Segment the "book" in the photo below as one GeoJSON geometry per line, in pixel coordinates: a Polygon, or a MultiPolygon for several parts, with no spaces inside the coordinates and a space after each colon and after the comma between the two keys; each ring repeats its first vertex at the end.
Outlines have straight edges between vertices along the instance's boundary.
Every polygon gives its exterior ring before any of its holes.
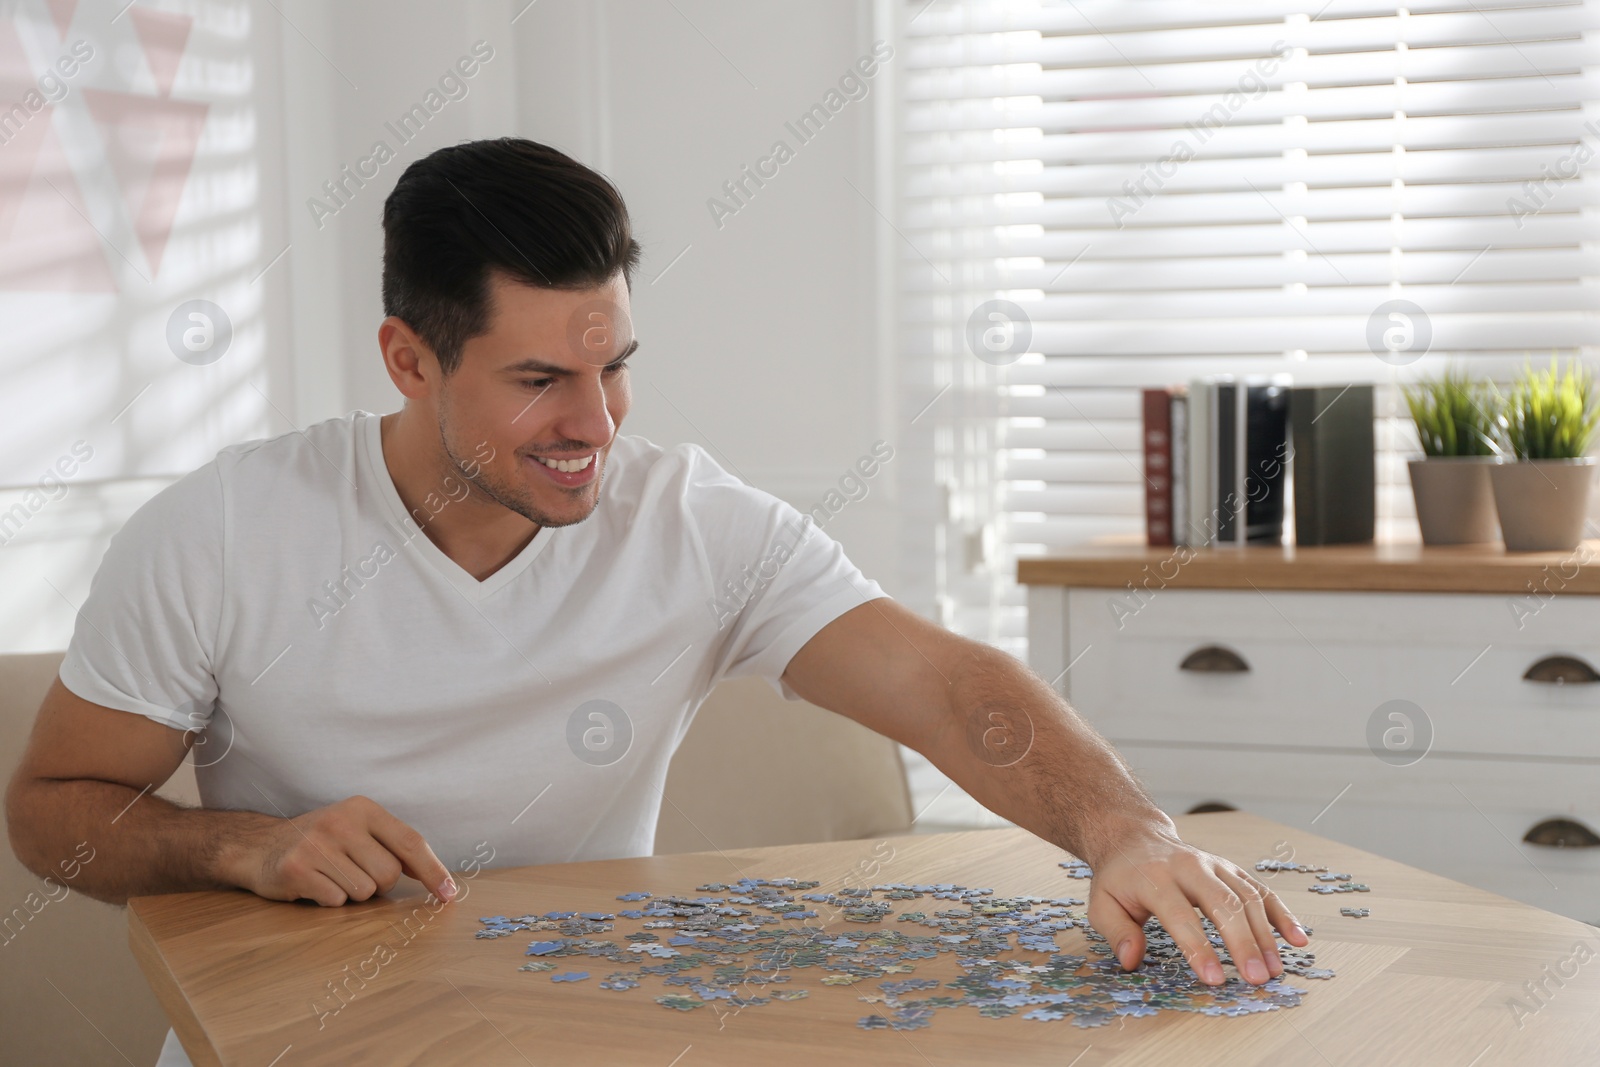
{"type": "Polygon", "coordinates": [[[1218,378],[1214,389],[1212,469],[1214,473],[1213,504],[1217,516],[1215,542],[1240,545],[1252,541],[1278,541],[1282,539],[1288,443],[1289,381],[1284,375],[1271,378],[1218,378]]]}
{"type": "Polygon", "coordinates": [[[1282,542],[1290,458],[1288,429],[1291,387],[1289,377],[1280,375],[1266,380],[1249,382],[1240,390],[1248,395],[1240,401],[1240,419],[1245,423],[1238,437],[1243,458],[1237,482],[1242,487],[1244,503],[1242,540],[1282,542]]]}
{"type": "Polygon", "coordinates": [[[1168,389],[1148,388],[1142,391],[1142,440],[1147,544],[1151,546],[1169,546],[1173,544],[1172,511],[1172,450],[1171,399],[1168,389]]]}
{"type": "Polygon", "coordinates": [[[1214,539],[1216,528],[1211,499],[1211,413],[1215,384],[1205,379],[1195,379],[1189,383],[1186,413],[1188,434],[1187,453],[1188,471],[1184,531],[1187,545],[1202,548],[1214,539]]]}
{"type": "Polygon", "coordinates": [[[1239,532],[1239,517],[1243,509],[1242,492],[1239,487],[1243,477],[1238,465],[1245,452],[1240,439],[1246,421],[1240,416],[1239,405],[1245,398],[1234,379],[1227,377],[1216,380],[1210,405],[1213,430],[1210,459],[1212,489],[1209,503],[1215,518],[1214,542],[1223,544],[1243,542],[1239,532]]]}
{"type": "Polygon", "coordinates": [[[1294,515],[1296,543],[1309,545],[1371,542],[1375,534],[1375,469],[1374,390],[1370,384],[1298,386],[1291,393],[1290,420],[1293,445],[1294,515]]]}
{"type": "Polygon", "coordinates": [[[1180,385],[1171,391],[1170,414],[1172,453],[1171,459],[1172,507],[1171,523],[1174,545],[1188,545],[1190,536],[1188,525],[1189,462],[1188,457],[1188,399],[1186,389],[1180,385]]]}

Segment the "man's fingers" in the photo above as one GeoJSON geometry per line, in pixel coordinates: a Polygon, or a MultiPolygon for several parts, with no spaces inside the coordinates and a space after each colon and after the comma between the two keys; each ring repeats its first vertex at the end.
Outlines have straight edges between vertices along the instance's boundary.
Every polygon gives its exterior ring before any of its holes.
{"type": "Polygon", "coordinates": [[[1093,894],[1089,911],[1089,924],[1107,940],[1124,970],[1131,970],[1137,967],[1143,959],[1146,947],[1142,924],[1134,920],[1114,897],[1108,892],[1093,894]]]}
{"type": "Polygon", "coordinates": [[[1202,982],[1212,985],[1222,984],[1225,980],[1220,961],[1203,929],[1191,901],[1174,886],[1162,893],[1156,903],[1155,914],[1202,982]]]}
{"type": "Polygon", "coordinates": [[[299,858],[284,864],[280,872],[298,885],[315,880],[308,876],[318,871],[336,886],[345,898],[363,900],[371,896],[376,887],[365,872],[347,853],[348,837],[352,836],[323,821],[321,825],[308,820],[310,833],[300,826],[298,820],[291,820],[301,839],[293,854],[299,858]]]}
{"type": "Polygon", "coordinates": [[[338,887],[345,898],[352,900],[364,900],[372,896],[377,886],[367,874],[341,847],[330,844],[316,847],[307,858],[307,865],[311,870],[319,872],[338,887]]]}
{"type": "Polygon", "coordinates": [[[1252,879],[1263,893],[1266,915],[1273,928],[1283,935],[1285,940],[1296,947],[1303,947],[1309,943],[1309,937],[1299,922],[1277,894],[1260,882],[1252,879]]]}
{"type": "Polygon", "coordinates": [[[400,861],[404,873],[428,887],[441,901],[449,902],[456,894],[456,885],[448,870],[432,851],[420,833],[377,805],[373,803],[370,827],[372,835],[400,861]]]}
{"type": "Polygon", "coordinates": [[[325,906],[338,906],[344,903],[358,887],[357,879],[365,878],[364,874],[351,875],[345,872],[356,870],[355,865],[346,857],[340,862],[328,848],[318,844],[301,831],[298,846],[289,851],[275,867],[271,889],[262,894],[280,900],[311,899],[325,906]]]}
{"type": "Polygon", "coordinates": [[[394,887],[402,873],[401,862],[385,847],[372,837],[362,834],[348,845],[347,850],[350,859],[373,883],[373,890],[365,895],[351,894],[353,900],[365,900],[376,894],[386,893],[394,887]]]}
{"type": "Polygon", "coordinates": [[[1208,881],[1193,893],[1202,900],[1202,908],[1221,935],[1240,975],[1253,984],[1262,984],[1270,978],[1262,952],[1256,941],[1247,912],[1252,899],[1242,898],[1214,874],[1208,871],[1208,881]]]}
{"type": "Polygon", "coordinates": [[[339,885],[320,870],[312,869],[303,873],[295,882],[291,891],[296,894],[296,898],[310,899],[325,907],[337,907],[343,905],[349,897],[339,885]]]}
{"type": "Polygon", "coordinates": [[[1276,950],[1276,941],[1265,911],[1264,893],[1248,880],[1224,868],[1218,868],[1217,877],[1230,888],[1241,905],[1243,928],[1219,926],[1236,966],[1244,978],[1254,984],[1261,984],[1282,973],[1282,962],[1276,950]],[[1244,952],[1243,956],[1235,941],[1240,942],[1244,952]],[[1253,971],[1254,966],[1260,966],[1260,972],[1253,971]]]}

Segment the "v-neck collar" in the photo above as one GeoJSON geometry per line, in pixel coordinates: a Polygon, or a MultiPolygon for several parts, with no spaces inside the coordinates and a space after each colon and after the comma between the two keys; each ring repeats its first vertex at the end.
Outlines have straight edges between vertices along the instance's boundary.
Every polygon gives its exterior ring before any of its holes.
{"type": "Polygon", "coordinates": [[[383,457],[381,437],[381,415],[361,411],[364,422],[360,438],[366,473],[376,486],[404,540],[437,571],[470,601],[476,602],[491,595],[520,575],[543,550],[556,530],[547,527],[541,528],[519,554],[481,582],[447,555],[422,531],[418,530],[416,520],[407,511],[383,457]]]}

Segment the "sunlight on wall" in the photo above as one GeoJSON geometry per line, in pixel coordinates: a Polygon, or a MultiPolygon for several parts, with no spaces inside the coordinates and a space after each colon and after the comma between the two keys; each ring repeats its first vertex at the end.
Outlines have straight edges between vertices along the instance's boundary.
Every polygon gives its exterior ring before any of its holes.
{"type": "Polygon", "coordinates": [[[0,432],[0,574],[12,609],[0,618],[0,649],[62,648],[108,533],[171,479],[210,460],[226,444],[276,433],[287,424],[267,398],[266,269],[280,249],[267,247],[261,209],[263,180],[251,9],[246,1],[116,5],[34,0],[0,9],[0,378],[5,384],[0,432]]]}

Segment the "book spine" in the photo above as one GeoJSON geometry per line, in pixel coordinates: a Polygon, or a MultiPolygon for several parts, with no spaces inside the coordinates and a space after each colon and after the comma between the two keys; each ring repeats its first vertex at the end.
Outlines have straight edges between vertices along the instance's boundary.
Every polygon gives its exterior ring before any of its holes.
{"type": "Polygon", "coordinates": [[[1174,545],[1188,546],[1193,542],[1189,523],[1188,398],[1182,391],[1175,391],[1170,398],[1172,457],[1171,469],[1172,487],[1172,524],[1174,545]]]}
{"type": "Polygon", "coordinates": [[[1214,515],[1215,529],[1212,539],[1217,544],[1233,543],[1237,518],[1234,477],[1235,469],[1233,450],[1235,442],[1234,422],[1236,385],[1230,381],[1217,382],[1210,400],[1211,423],[1208,436],[1210,477],[1208,506],[1214,515]]]}
{"type": "Polygon", "coordinates": [[[1290,431],[1293,441],[1294,523],[1296,544],[1317,545],[1325,543],[1327,535],[1324,528],[1323,505],[1325,494],[1319,461],[1322,457],[1313,443],[1314,424],[1322,391],[1315,387],[1301,387],[1293,390],[1291,396],[1290,431]]]}
{"type": "Polygon", "coordinates": [[[1193,547],[1204,547],[1212,542],[1216,531],[1215,516],[1211,514],[1210,458],[1210,407],[1216,387],[1202,378],[1190,381],[1187,414],[1189,430],[1188,439],[1189,482],[1187,516],[1188,544],[1193,547]]]}
{"type": "Polygon", "coordinates": [[[1234,391],[1234,442],[1232,451],[1234,470],[1231,480],[1237,498],[1233,529],[1233,541],[1240,546],[1246,544],[1248,539],[1249,513],[1249,488],[1247,481],[1249,466],[1249,440],[1248,435],[1250,387],[1241,379],[1234,391]]]}
{"type": "Polygon", "coordinates": [[[1142,396],[1143,449],[1147,545],[1168,546],[1173,544],[1171,464],[1172,460],[1170,402],[1168,392],[1163,389],[1144,389],[1142,396]]]}
{"type": "Polygon", "coordinates": [[[1244,420],[1246,425],[1244,480],[1247,513],[1243,540],[1280,543],[1283,539],[1288,480],[1290,404],[1292,380],[1283,374],[1250,386],[1247,391],[1248,402],[1244,420]]]}

